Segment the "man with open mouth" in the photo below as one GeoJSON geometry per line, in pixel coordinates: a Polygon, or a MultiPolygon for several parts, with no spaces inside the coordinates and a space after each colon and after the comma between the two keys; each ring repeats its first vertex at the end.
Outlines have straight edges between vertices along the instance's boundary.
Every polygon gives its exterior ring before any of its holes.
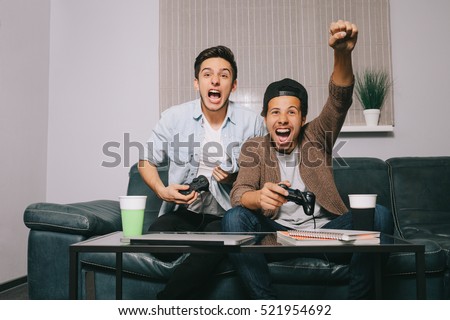
{"type": "MultiPolygon", "coordinates": [[[[147,143],[145,153],[139,162],[139,171],[144,181],[163,201],[158,217],[150,227],[148,231],[177,231],[181,232],[194,231],[221,231],[221,218],[226,211],[231,208],[229,193],[238,169],[238,158],[241,144],[248,139],[265,133],[263,120],[260,115],[229,100],[231,93],[237,89],[237,66],[232,50],[223,46],[217,46],[203,50],[197,57],[194,64],[194,87],[199,93],[199,99],[174,106],[163,112],[147,143]],[[201,193],[194,190],[190,192],[189,184],[200,175],[206,177],[208,184],[201,193]],[[164,185],[159,175],[157,167],[169,164],[168,185],[164,185]]],[[[203,285],[207,283],[214,269],[224,256],[191,254],[182,262],[181,254],[155,254],[162,261],[180,263],[166,285],[164,290],[157,294],[158,299],[194,299],[203,285]]]]}
{"type": "MultiPolygon", "coordinates": [[[[330,24],[329,46],[334,49],[334,66],[329,85],[329,96],[320,115],[309,123],[305,123],[308,110],[308,96],[305,87],[293,79],[284,79],[271,83],[265,91],[262,111],[269,134],[263,137],[252,138],[243,145],[239,159],[240,171],[231,193],[232,209],[227,212],[222,220],[224,232],[270,232],[303,229],[323,228],[332,229],[352,229],[351,214],[341,198],[334,182],[332,165],[330,163],[334,142],[340,131],[352,102],[354,79],[352,64],[352,53],[357,41],[358,30],[355,24],[340,20],[330,24]],[[309,192],[315,195],[315,208],[311,209],[285,199],[290,194],[283,185],[302,192],[309,192]]],[[[250,297],[254,299],[277,299],[277,293],[271,282],[271,278],[267,264],[267,257],[263,254],[237,254],[233,253],[229,255],[245,285],[250,297]]],[[[356,253],[351,256],[349,292],[348,296],[343,298],[358,299],[371,297],[373,266],[372,255],[356,253]]],[[[393,223],[390,211],[382,206],[376,206],[374,223],[375,229],[387,234],[393,234],[393,223]]],[[[296,254],[284,258],[296,258],[296,254]]]]}

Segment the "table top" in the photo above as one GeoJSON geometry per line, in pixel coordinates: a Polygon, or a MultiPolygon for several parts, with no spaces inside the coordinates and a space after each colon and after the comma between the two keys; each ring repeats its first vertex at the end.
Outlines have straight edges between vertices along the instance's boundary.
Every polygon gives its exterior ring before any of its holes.
{"type": "MultiPolygon", "coordinates": [[[[179,245],[181,244],[168,245],[131,244],[123,241],[124,236],[120,230],[112,233],[88,239],[71,245],[69,250],[77,252],[158,252],[199,253],[235,252],[248,253],[284,253],[333,252],[376,252],[380,253],[385,252],[424,252],[424,245],[416,244],[394,236],[382,235],[387,243],[379,244],[351,245],[303,245],[299,246],[291,245],[282,245],[276,242],[276,233],[244,233],[247,234],[264,236],[264,240],[260,243],[234,246],[214,245],[179,245]]],[[[202,234],[200,231],[195,233],[202,234]]]]}

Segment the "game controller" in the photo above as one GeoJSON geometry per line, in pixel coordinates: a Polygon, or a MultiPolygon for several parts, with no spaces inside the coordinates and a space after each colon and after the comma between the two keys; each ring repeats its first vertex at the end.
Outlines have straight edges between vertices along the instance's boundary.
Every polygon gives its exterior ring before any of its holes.
{"type": "Polygon", "coordinates": [[[179,192],[184,195],[187,195],[194,191],[200,192],[201,191],[208,191],[209,189],[209,183],[208,179],[205,176],[201,175],[197,177],[193,179],[193,180],[189,185],[189,189],[185,190],[180,190],[179,192]]]}
{"type": "Polygon", "coordinates": [[[314,211],[315,203],[315,197],[314,193],[308,191],[304,192],[299,191],[301,190],[296,189],[292,189],[288,187],[284,184],[280,184],[278,185],[289,192],[289,195],[285,197],[289,201],[291,201],[297,204],[302,206],[306,215],[313,215],[314,211]]]}

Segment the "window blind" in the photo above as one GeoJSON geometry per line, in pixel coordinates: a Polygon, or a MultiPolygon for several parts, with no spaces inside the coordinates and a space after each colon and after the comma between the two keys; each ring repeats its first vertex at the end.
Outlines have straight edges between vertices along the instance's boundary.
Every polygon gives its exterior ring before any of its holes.
{"type": "MultiPolygon", "coordinates": [[[[358,42],[353,54],[354,73],[360,72],[367,68],[387,70],[392,80],[390,33],[389,0],[162,0],[160,4],[160,111],[171,106],[197,98],[197,94],[193,87],[195,57],[204,49],[216,45],[225,45],[234,52],[238,66],[238,87],[230,99],[260,112],[264,91],[269,83],[287,77],[292,78],[302,83],[309,92],[309,111],[307,120],[311,120],[319,114],[328,96],[328,84],[332,70],[333,58],[333,50],[328,46],[329,24],[339,19],[349,20],[357,24],[359,31],[358,42]]],[[[363,110],[356,97],[347,117],[345,125],[364,125],[363,110]]],[[[380,125],[394,125],[392,91],[391,90],[382,109],[380,125]]]]}

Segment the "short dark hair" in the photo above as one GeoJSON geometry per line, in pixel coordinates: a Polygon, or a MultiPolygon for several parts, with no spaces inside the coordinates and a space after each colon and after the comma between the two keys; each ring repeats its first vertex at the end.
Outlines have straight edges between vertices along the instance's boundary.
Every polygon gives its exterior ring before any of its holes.
{"type": "Polygon", "coordinates": [[[264,117],[266,117],[268,110],[268,104],[270,100],[276,97],[283,96],[292,96],[296,97],[300,100],[301,104],[301,112],[303,117],[307,116],[308,110],[308,95],[306,90],[303,85],[296,81],[288,78],[278,81],[269,84],[264,94],[263,107],[261,114],[264,117]]]}
{"type": "Polygon", "coordinates": [[[217,46],[209,48],[202,51],[197,57],[194,64],[195,78],[198,79],[201,64],[206,60],[210,58],[222,58],[229,62],[232,68],[232,78],[234,82],[237,78],[237,66],[233,52],[228,48],[224,46],[217,46]]]}

